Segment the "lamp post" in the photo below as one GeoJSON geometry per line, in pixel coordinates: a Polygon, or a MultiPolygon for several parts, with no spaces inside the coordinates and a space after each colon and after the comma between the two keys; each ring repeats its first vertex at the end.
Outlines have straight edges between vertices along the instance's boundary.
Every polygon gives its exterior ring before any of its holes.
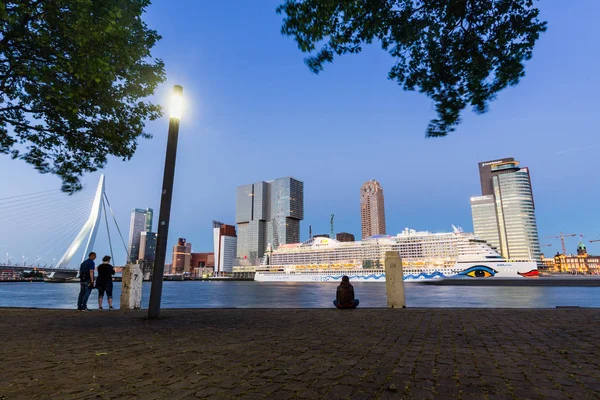
{"type": "Polygon", "coordinates": [[[155,260],[152,279],[148,313],[148,319],[159,318],[163,281],[163,277],[167,245],[168,233],[174,177],[178,137],[182,106],[182,86],[175,85],[173,89],[173,94],[169,124],[168,139],[164,169],[162,190],[155,251],[155,260]]]}

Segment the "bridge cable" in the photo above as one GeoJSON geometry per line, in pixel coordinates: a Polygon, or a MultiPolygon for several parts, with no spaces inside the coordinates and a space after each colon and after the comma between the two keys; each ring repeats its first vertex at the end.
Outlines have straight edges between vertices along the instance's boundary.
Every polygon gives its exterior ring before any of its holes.
{"type": "MultiPolygon", "coordinates": [[[[15,230],[27,233],[28,238],[27,242],[32,243],[39,237],[39,241],[48,240],[35,253],[35,264],[41,257],[45,262],[47,254],[52,252],[61,243],[69,237],[74,237],[82,222],[89,213],[88,200],[93,196],[84,192],[82,196],[67,196],[59,190],[49,190],[27,195],[12,196],[0,199],[0,219],[2,223],[0,227],[0,241],[12,245],[12,241],[20,241],[19,237],[15,237],[15,230]],[[56,203],[61,203],[57,210],[56,203]],[[39,204],[34,206],[34,202],[39,204]]],[[[27,253],[29,259],[34,259],[31,248],[27,253]]],[[[7,256],[6,262],[10,262],[11,257],[7,256]]]]}
{"type": "Polygon", "coordinates": [[[85,221],[83,218],[89,215],[89,211],[85,210],[79,214],[77,218],[72,218],[70,224],[63,226],[58,226],[48,233],[53,239],[47,242],[38,252],[41,253],[48,248],[48,250],[43,254],[46,255],[55,249],[59,243],[62,238],[57,240],[55,236],[61,232],[66,236],[75,237],[77,233],[76,230],[81,228],[81,227],[85,221]]]}
{"type": "Polygon", "coordinates": [[[105,203],[104,199],[102,199],[102,203],[104,214],[105,219],[105,223],[107,231],[108,238],[111,256],[111,257],[113,264],[115,263],[113,251],[111,238],[108,221],[107,212],[105,203]]]}
{"type": "MultiPolygon", "coordinates": [[[[55,203],[59,203],[63,206],[61,211],[67,211],[69,206],[73,206],[73,202],[66,201],[61,197],[59,197],[46,202],[45,204],[41,204],[34,207],[32,203],[15,205],[7,207],[0,206],[0,216],[2,216],[2,227],[5,228],[11,226],[8,224],[16,222],[21,228],[24,220],[38,224],[42,221],[47,223],[51,217],[62,219],[60,213],[53,210],[49,211],[48,209],[56,208],[52,205],[55,203]],[[14,210],[14,206],[19,207],[14,210]]],[[[69,212],[78,211],[86,207],[90,207],[87,205],[89,196],[81,198],[86,201],[79,206],[71,207],[70,208],[69,212]]]]}
{"type": "MultiPolygon", "coordinates": [[[[21,228],[21,229],[33,225],[39,226],[42,221],[45,225],[66,219],[64,214],[49,211],[44,208],[39,208],[32,210],[29,205],[21,210],[11,210],[4,213],[5,209],[0,209],[0,215],[4,215],[9,216],[2,218],[2,225],[0,231],[10,230],[16,227],[21,228]]],[[[76,208],[71,208],[70,214],[79,213],[85,210],[89,213],[89,206],[84,204],[76,208]]]]}
{"type": "Polygon", "coordinates": [[[24,197],[31,196],[44,193],[57,192],[64,193],[58,189],[53,189],[51,190],[50,190],[35,192],[21,195],[13,196],[2,198],[0,198],[0,202],[11,199],[19,198],[24,197]]]}
{"type": "Polygon", "coordinates": [[[127,261],[129,261],[130,256],[122,234],[120,229],[113,211],[107,196],[106,192],[104,192],[104,196],[108,205],[110,211],[116,226],[118,232],[124,246],[127,257],[127,261]]]}
{"type": "MultiPolygon", "coordinates": [[[[70,243],[77,234],[81,227],[80,221],[75,221],[70,224],[64,231],[62,235],[50,242],[45,245],[44,248],[49,247],[49,248],[44,254],[44,256],[53,251],[57,248],[62,249],[70,243]]],[[[55,254],[59,256],[63,254],[61,254],[55,254]]]]}

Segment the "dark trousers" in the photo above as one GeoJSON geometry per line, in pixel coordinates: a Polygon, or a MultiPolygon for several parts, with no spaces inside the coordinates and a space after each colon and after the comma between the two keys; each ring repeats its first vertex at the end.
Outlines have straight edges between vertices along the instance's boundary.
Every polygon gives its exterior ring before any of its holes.
{"type": "Polygon", "coordinates": [[[91,293],[92,289],[90,286],[90,282],[81,282],[80,285],[80,292],[78,298],[78,310],[83,310],[87,308],[87,303],[91,293]]]}
{"type": "Polygon", "coordinates": [[[340,305],[337,300],[334,300],[333,303],[336,307],[337,308],[341,309],[352,308],[357,308],[357,307],[359,304],[359,300],[357,299],[355,299],[353,303],[353,304],[344,305],[340,305]]]}

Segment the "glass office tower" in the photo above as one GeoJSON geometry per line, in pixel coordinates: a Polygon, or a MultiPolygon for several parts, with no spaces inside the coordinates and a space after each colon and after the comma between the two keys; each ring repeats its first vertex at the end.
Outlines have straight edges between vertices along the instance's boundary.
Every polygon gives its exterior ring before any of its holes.
{"type": "Polygon", "coordinates": [[[540,259],[541,254],[535,215],[535,206],[532,191],[529,169],[525,167],[519,167],[519,162],[508,159],[480,163],[480,171],[482,171],[482,165],[487,169],[485,177],[481,176],[482,192],[489,194],[479,197],[475,197],[471,199],[474,233],[497,248],[503,256],[509,259],[540,259]],[[493,189],[490,195],[488,189],[493,189]]]}
{"type": "Polygon", "coordinates": [[[276,248],[281,244],[296,243],[300,241],[300,222],[303,218],[303,182],[290,177],[286,177],[266,182],[260,182],[238,187],[236,197],[236,222],[238,226],[237,258],[261,259],[264,255],[266,248],[269,244],[276,248]]]}

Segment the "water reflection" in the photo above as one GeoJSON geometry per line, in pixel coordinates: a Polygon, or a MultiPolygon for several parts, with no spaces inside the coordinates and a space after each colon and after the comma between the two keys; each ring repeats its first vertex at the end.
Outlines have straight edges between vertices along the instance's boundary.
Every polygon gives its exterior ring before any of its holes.
{"type": "MultiPolygon", "coordinates": [[[[335,297],[337,283],[272,283],[250,282],[201,282],[164,282],[162,302],[162,308],[327,308],[332,307],[332,301],[335,297]]],[[[408,283],[406,287],[406,299],[408,307],[456,307],[551,308],[563,306],[600,307],[600,288],[594,287],[476,287],[454,286],[430,286],[408,283]]],[[[79,288],[79,284],[19,283],[0,283],[0,307],[75,308],[79,288]]],[[[356,297],[360,299],[362,307],[386,307],[385,283],[374,283],[354,282],[356,297]]],[[[150,283],[144,283],[142,305],[147,308],[150,289],[150,283]]],[[[115,308],[119,306],[120,284],[115,282],[114,292],[115,308]]],[[[88,304],[91,309],[97,308],[97,292],[93,291],[88,304]]]]}

